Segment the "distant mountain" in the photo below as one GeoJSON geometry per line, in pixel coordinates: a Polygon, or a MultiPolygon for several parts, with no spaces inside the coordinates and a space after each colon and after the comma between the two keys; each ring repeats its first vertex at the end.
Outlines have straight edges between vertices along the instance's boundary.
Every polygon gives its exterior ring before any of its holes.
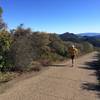
{"type": "Polygon", "coordinates": [[[76,35],[85,36],[100,36],[100,33],[80,33],[76,35]]]}
{"type": "Polygon", "coordinates": [[[66,32],[67,33],[60,34],[59,37],[64,41],[68,41],[80,43],[84,42],[88,42],[92,44],[96,47],[100,47],[100,33],[85,33],[77,34],[66,32]]]}
{"type": "Polygon", "coordinates": [[[96,35],[98,36],[83,36],[82,39],[84,41],[86,41],[92,44],[96,47],[100,47],[100,35],[96,35]]]}
{"type": "Polygon", "coordinates": [[[64,33],[58,36],[64,41],[69,41],[76,42],[80,42],[81,40],[80,41],[80,36],[77,35],[73,33],[65,32],[67,33],[64,33]]]}

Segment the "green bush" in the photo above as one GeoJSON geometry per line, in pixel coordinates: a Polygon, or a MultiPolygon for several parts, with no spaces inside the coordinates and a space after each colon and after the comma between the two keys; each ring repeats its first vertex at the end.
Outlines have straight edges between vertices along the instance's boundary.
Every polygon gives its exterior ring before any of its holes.
{"type": "Polygon", "coordinates": [[[88,53],[93,51],[94,49],[93,45],[88,42],[83,42],[82,44],[83,46],[83,48],[82,52],[84,53],[88,53]]]}
{"type": "Polygon", "coordinates": [[[10,50],[10,49],[12,41],[11,35],[6,31],[2,31],[1,33],[0,31],[0,71],[6,71],[11,69],[12,65],[13,64],[11,60],[13,59],[10,59],[10,54],[9,56],[10,50]]]}

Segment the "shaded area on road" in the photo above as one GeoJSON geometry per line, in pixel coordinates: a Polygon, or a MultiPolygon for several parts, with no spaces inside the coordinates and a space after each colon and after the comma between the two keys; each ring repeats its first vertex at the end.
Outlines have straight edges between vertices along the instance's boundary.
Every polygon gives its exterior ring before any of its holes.
{"type": "Polygon", "coordinates": [[[55,64],[57,65],[49,65],[47,66],[58,67],[66,67],[68,65],[59,65],[55,64]]]}
{"type": "MultiPolygon", "coordinates": [[[[95,83],[90,83],[88,82],[82,83],[82,87],[81,88],[85,90],[92,91],[96,91],[97,93],[97,95],[100,99],[100,64],[99,60],[95,60],[91,62],[87,62],[85,63],[86,67],[80,67],[78,68],[89,70],[94,70],[96,71],[92,74],[89,75],[95,75],[97,77],[98,83],[97,84],[95,83]]],[[[98,59],[98,54],[94,57],[98,59]]]]}
{"type": "Polygon", "coordinates": [[[80,66],[79,68],[90,70],[94,70],[99,71],[100,69],[100,65],[98,59],[97,61],[89,62],[84,63],[89,66],[83,67],[85,66],[80,66]]]}
{"type": "Polygon", "coordinates": [[[90,90],[95,91],[100,91],[100,85],[99,84],[89,83],[83,83],[82,85],[82,89],[90,90]]]}
{"type": "Polygon", "coordinates": [[[67,67],[69,65],[65,64],[50,64],[52,65],[48,65],[46,66],[55,67],[67,67]]]}

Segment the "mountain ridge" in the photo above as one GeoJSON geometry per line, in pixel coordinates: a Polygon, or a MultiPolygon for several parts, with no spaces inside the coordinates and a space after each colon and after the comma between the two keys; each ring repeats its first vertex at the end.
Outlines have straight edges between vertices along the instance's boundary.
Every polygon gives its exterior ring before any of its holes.
{"type": "Polygon", "coordinates": [[[85,36],[100,36],[100,33],[92,32],[88,32],[86,33],[79,33],[76,35],[85,36]]]}

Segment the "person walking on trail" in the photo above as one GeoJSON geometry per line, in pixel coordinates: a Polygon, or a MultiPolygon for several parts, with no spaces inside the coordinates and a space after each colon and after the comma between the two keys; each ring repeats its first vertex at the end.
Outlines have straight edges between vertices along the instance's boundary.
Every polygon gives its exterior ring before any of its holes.
{"type": "Polygon", "coordinates": [[[75,58],[78,53],[78,49],[73,45],[72,46],[68,48],[69,53],[72,61],[72,68],[74,65],[74,60],[75,58]]]}

